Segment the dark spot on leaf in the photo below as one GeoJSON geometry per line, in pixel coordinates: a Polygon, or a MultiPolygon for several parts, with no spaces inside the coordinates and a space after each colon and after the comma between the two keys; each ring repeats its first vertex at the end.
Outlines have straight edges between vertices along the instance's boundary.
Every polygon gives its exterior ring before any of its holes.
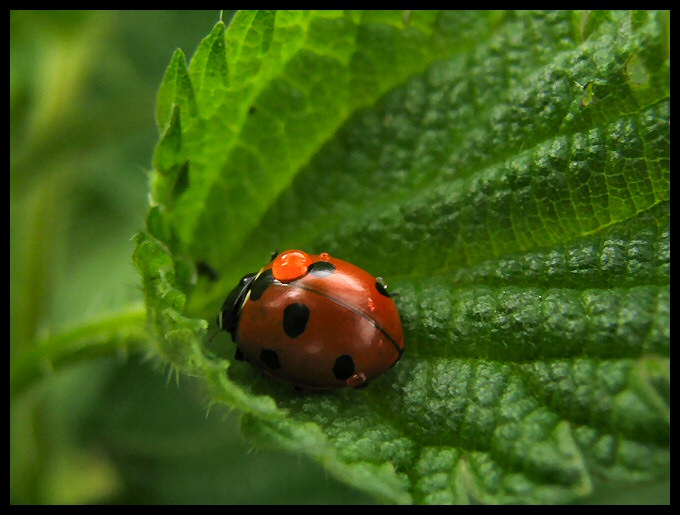
{"type": "Polygon", "coordinates": [[[211,265],[204,261],[198,261],[196,264],[196,270],[199,276],[207,277],[211,282],[216,282],[220,278],[219,274],[211,265]]]}

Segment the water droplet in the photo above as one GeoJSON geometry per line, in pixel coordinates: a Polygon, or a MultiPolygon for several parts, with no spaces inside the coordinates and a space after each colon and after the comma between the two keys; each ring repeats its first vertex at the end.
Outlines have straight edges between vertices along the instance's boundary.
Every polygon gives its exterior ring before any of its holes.
{"type": "Polygon", "coordinates": [[[367,306],[369,311],[372,312],[376,310],[376,308],[375,303],[373,299],[369,297],[367,301],[367,306]]]}

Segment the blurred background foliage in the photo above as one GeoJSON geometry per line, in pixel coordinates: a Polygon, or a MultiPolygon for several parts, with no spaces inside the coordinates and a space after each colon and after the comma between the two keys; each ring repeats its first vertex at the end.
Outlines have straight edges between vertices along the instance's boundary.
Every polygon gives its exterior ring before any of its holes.
{"type": "MultiPolygon", "coordinates": [[[[189,56],[219,18],[219,11],[14,11],[10,13],[10,373],[17,357],[25,358],[37,341],[111,314],[130,312],[144,319],[139,280],[131,262],[132,235],[143,227],[147,206],[147,171],[157,139],[154,114],[157,89],[174,50],[180,46],[189,56]]],[[[208,412],[201,385],[185,377],[175,379],[140,352],[128,349],[115,355],[89,359],[54,371],[45,363],[43,377],[29,388],[10,397],[10,504],[65,503],[116,504],[141,503],[345,504],[370,503],[372,499],[332,479],[319,465],[304,458],[252,447],[238,433],[238,415],[216,407],[208,412]]],[[[588,502],[654,502],[668,495],[668,489],[629,490],[623,498],[620,490],[604,491],[588,502]]]]}
{"type": "MultiPolygon", "coordinates": [[[[189,56],[218,20],[220,11],[12,11],[10,19],[10,366],[39,340],[119,312],[143,312],[139,280],[131,260],[133,234],[142,228],[147,209],[147,175],[158,133],[153,119],[157,89],[175,48],[182,47],[189,56]]],[[[53,371],[45,364],[45,374],[38,383],[10,399],[10,503],[363,503],[371,500],[328,477],[317,463],[295,456],[250,447],[238,433],[238,416],[216,407],[208,412],[201,386],[187,378],[172,378],[141,353],[120,351],[119,355],[94,359],[53,371]]]]}

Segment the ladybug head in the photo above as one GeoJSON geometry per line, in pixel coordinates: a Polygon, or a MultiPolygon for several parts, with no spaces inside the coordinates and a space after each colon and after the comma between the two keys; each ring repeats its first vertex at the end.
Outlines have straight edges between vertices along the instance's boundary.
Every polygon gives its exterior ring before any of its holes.
{"type": "Polygon", "coordinates": [[[239,316],[239,312],[242,306],[254,280],[257,274],[254,273],[244,275],[235,288],[230,293],[225,300],[217,317],[217,324],[220,329],[229,332],[233,334],[233,332],[237,325],[239,316]]]}

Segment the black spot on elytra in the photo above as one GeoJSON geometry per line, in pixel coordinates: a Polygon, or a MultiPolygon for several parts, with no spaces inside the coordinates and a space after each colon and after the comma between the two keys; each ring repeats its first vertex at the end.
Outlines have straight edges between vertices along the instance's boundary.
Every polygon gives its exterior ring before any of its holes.
{"type": "Polygon", "coordinates": [[[355,371],[355,365],[353,359],[350,355],[342,355],[336,359],[333,368],[333,372],[336,378],[340,380],[345,380],[354,375],[355,371]]]}
{"type": "Polygon", "coordinates": [[[270,368],[274,370],[280,368],[281,366],[278,355],[274,350],[268,349],[263,349],[260,353],[260,360],[266,365],[270,368]]]}
{"type": "Polygon", "coordinates": [[[376,281],[375,286],[378,292],[382,295],[388,297],[388,298],[392,296],[387,290],[385,286],[381,283],[378,281],[376,281]]]}
{"type": "Polygon", "coordinates": [[[320,277],[324,277],[330,275],[335,272],[336,268],[332,263],[324,261],[319,261],[311,264],[308,268],[308,272],[316,276],[320,277]]]}
{"type": "Polygon", "coordinates": [[[273,273],[271,269],[264,271],[259,277],[253,281],[251,286],[250,293],[250,300],[255,301],[259,300],[262,296],[267,288],[274,282],[273,273]]]}
{"type": "Polygon", "coordinates": [[[301,303],[294,303],[289,305],[284,309],[283,318],[283,327],[285,334],[291,338],[295,338],[301,335],[305,331],[310,315],[310,311],[308,307],[301,303]]]}

